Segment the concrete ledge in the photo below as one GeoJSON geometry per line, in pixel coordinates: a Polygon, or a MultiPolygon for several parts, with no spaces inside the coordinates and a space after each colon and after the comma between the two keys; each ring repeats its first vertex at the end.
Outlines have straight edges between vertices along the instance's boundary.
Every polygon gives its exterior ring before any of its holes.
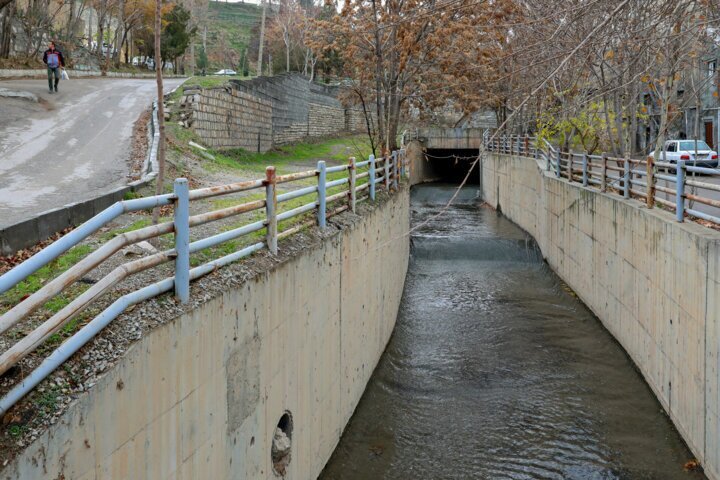
{"type": "Polygon", "coordinates": [[[125,194],[136,189],[146,183],[136,183],[132,186],[125,186],[117,188],[99,197],[67,205],[41,213],[27,220],[0,229],[0,255],[11,255],[20,250],[34,245],[67,228],[76,226],[87,220],[119,200],[123,200],[125,194]]]}
{"type": "MultiPolygon", "coordinates": [[[[90,70],[81,70],[67,69],[70,79],[84,77],[131,78],[145,78],[152,79],[156,78],[154,73],[109,72],[102,76],[102,71],[90,70]]],[[[47,71],[44,69],[0,69],[0,79],[23,78],[47,78],[47,71]]],[[[163,78],[183,78],[183,75],[165,75],[164,73],[163,78]]]]}

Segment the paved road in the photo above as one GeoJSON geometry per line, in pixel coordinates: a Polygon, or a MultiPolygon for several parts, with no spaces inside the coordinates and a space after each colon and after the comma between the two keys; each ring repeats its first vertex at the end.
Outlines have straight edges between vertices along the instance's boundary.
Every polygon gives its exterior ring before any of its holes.
{"type": "MultiPolygon", "coordinates": [[[[60,83],[60,93],[49,95],[46,80],[17,80],[0,82],[0,87],[31,92],[40,97],[40,104],[0,98],[0,228],[23,220],[34,215],[66,204],[91,198],[126,183],[129,170],[130,140],[134,123],[142,112],[156,99],[156,85],[154,80],[142,79],[74,79],[60,83]]],[[[181,84],[182,79],[166,79],[166,90],[181,84]]]]}

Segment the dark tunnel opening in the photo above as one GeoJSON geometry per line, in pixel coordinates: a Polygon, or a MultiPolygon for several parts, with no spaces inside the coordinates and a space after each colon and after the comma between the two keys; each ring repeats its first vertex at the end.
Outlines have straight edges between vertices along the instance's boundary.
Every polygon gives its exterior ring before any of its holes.
{"type": "Polygon", "coordinates": [[[472,185],[479,185],[479,165],[472,165],[476,159],[478,154],[478,149],[426,149],[424,153],[425,161],[429,171],[429,176],[436,180],[451,183],[461,183],[468,173],[471,169],[467,184],[472,185]]]}

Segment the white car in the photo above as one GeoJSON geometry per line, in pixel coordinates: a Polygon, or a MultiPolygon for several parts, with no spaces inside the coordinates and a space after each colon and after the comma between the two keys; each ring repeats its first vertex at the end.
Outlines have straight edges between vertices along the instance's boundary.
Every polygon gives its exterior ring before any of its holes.
{"type": "Polygon", "coordinates": [[[237,75],[237,72],[231,69],[222,69],[215,73],[215,75],[225,75],[232,76],[237,75]]]}
{"type": "Polygon", "coordinates": [[[695,140],[670,140],[665,143],[664,151],[661,151],[659,157],[660,161],[666,161],[669,163],[676,163],[680,160],[685,161],[687,165],[692,165],[710,168],[714,168],[718,167],[718,153],[710,148],[705,141],[697,140],[697,148],[695,140]],[[697,149],[697,158],[696,155],[696,147],[697,149]]]}

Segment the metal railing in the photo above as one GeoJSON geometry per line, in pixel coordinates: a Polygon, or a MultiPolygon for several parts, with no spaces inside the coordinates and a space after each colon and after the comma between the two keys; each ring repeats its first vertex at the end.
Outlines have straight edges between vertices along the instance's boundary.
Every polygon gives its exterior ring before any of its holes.
{"type": "Polygon", "coordinates": [[[6,292],[120,215],[165,206],[173,206],[173,220],[120,234],[108,241],[5,313],[0,318],[0,334],[4,333],[71,286],[123,248],[136,243],[169,234],[174,234],[174,248],[160,252],[120,265],[94,284],[0,355],[0,375],[6,372],[121,281],[133,275],[168,262],[174,262],[174,275],[120,297],[53,351],[41,364],[0,399],[0,417],[16,403],[130,306],[173,290],[176,297],[183,304],[190,299],[190,282],[264,248],[274,254],[278,253],[278,240],[316,223],[321,229],[326,227],[327,218],[347,210],[355,212],[357,203],[368,199],[374,202],[378,188],[389,192],[398,188],[400,179],[406,175],[405,150],[400,150],[377,160],[372,154],[367,160],[358,162],[352,157],[347,165],[329,166],[323,161],[318,162],[316,169],[287,175],[276,175],[275,167],[267,167],[265,178],[206,188],[189,190],[187,179],[175,179],[173,193],[123,201],[116,203],[0,277],[0,294],[6,292]],[[263,209],[265,213],[264,219],[191,242],[189,230],[193,227],[263,209]],[[265,229],[264,240],[190,269],[190,255],[265,229]],[[264,190],[265,198],[190,216],[190,202],[259,189],[264,190]],[[280,232],[277,224],[314,211],[316,218],[292,226],[280,232]],[[313,178],[318,179],[316,184],[279,193],[279,186],[313,178]],[[306,196],[316,197],[309,202],[285,211],[278,211],[281,204],[306,196]],[[328,180],[334,174],[340,178],[328,180]],[[333,188],[339,192],[330,194],[333,188]]]}
{"type": "Polygon", "coordinates": [[[673,163],[667,161],[655,162],[653,158],[639,159],[612,157],[606,154],[592,155],[585,152],[562,152],[543,139],[539,141],[534,137],[512,135],[494,138],[487,146],[487,150],[498,153],[533,157],[545,161],[546,171],[552,171],[556,177],[579,183],[586,187],[598,188],[602,192],[610,191],[621,195],[626,199],[634,198],[643,200],[649,208],[653,208],[656,203],[675,211],[677,222],[683,222],[686,215],[688,215],[720,225],[720,193],[716,199],[698,194],[698,191],[720,192],[720,184],[697,180],[696,175],[711,175],[720,176],[720,168],[709,168],[697,166],[695,162],[683,160],[673,163]],[[705,211],[699,211],[695,204],[702,204],[705,211]]]}

